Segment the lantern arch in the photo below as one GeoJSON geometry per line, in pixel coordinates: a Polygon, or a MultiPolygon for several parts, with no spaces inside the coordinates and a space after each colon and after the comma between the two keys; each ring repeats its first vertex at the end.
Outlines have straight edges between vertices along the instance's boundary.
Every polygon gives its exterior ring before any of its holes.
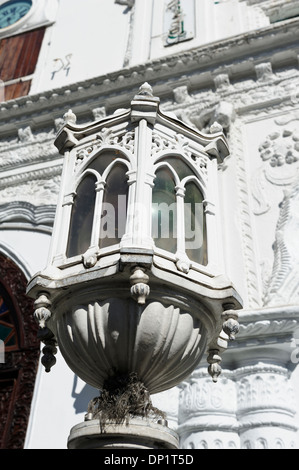
{"type": "Polygon", "coordinates": [[[103,249],[119,243],[125,232],[125,217],[127,206],[129,186],[127,174],[131,167],[126,155],[111,149],[103,149],[83,166],[77,178],[72,192],[73,196],[72,207],[70,217],[66,257],[71,258],[75,256],[83,255],[91,250],[103,249]]]}
{"type": "Polygon", "coordinates": [[[184,266],[185,270],[189,269],[191,263],[197,263],[204,266],[208,264],[207,253],[207,239],[206,218],[204,209],[205,193],[205,187],[200,173],[188,159],[179,154],[161,155],[154,167],[154,183],[152,193],[152,234],[156,248],[175,254],[179,266],[184,266]]]}

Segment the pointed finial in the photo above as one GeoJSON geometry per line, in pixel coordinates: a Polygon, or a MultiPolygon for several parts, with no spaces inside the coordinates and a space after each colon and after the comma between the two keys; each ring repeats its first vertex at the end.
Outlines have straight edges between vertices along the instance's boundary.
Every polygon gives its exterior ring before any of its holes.
{"type": "Polygon", "coordinates": [[[75,114],[73,113],[71,109],[69,109],[67,113],[65,113],[63,117],[65,124],[75,124],[77,119],[75,114]]]}
{"type": "Polygon", "coordinates": [[[153,97],[153,90],[151,86],[146,82],[144,84],[140,86],[139,90],[138,95],[142,95],[149,96],[153,97]]]}
{"type": "Polygon", "coordinates": [[[214,133],[223,132],[223,128],[221,124],[219,124],[216,120],[210,127],[210,133],[214,133]]]}

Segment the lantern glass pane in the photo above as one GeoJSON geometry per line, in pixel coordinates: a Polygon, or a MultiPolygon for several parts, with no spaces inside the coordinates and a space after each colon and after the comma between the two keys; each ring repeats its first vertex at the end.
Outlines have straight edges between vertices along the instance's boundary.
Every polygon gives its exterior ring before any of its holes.
{"type": "Polygon", "coordinates": [[[121,239],[125,232],[126,226],[127,198],[128,194],[127,171],[127,167],[121,163],[117,163],[113,167],[108,175],[105,187],[101,215],[101,223],[99,245],[100,248],[104,248],[110,246],[120,243],[121,239]]]}
{"type": "Polygon", "coordinates": [[[180,158],[176,157],[168,157],[166,160],[173,168],[176,172],[180,180],[181,180],[186,177],[191,175],[194,174],[192,169],[180,158]]]}
{"type": "Polygon", "coordinates": [[[72,211],[69,234],[67,250],[66,254],[68,258],[84,253],[90,247],[91,236],[96,195],[95,188],[96,179],[94,175],[87,174],[80,183],[77,189],[72,211]]]}
{"type": "Polygon", "coordinates": [[[186,183],[185,189],[184,208],[185,238],[186,253],[190,260],[191,260],[202,265],[207,265],[207,248],[206,225],[203,203],[203,196],[199,188],[194,182],[186,183]]]}
{"type": "Polygon", "coordinates": [[[157,171],[152,195],[152,235],[157,247],[166,250],[170,252],[175,253],[177,249],[177,243],[176,236],[177,230],[176,221],[177,217],[176,202],[175,185],[171,171],[166,167],[157,171]]]}
{"type": "Polygon", "coordinates": [[[117,158],[119,157],[119,151],[113,150],[104,150],[106,151],[102,152],[96,156],[88,166],[89,169],[92,169],[96,171],[101,175],[102,175],[104,171],[109,165],[111,163],[117,158]]]}

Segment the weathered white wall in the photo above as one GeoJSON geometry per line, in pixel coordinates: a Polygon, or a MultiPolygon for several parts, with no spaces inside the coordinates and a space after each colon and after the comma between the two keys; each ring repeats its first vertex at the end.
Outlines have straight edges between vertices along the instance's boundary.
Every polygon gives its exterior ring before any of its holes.
{"type": "Polygon", "coordinates": [[[192,48],[268,25],[270,20],[257,5],[248,6],[246,2],[235,0],[218,1],[210,0],[182,0],[181,2],[185,17],[186,30],[192,30],[192,39],[165,48],[165,39],[167,28],[164,20],[166,6],[169,0],[136,0],[132,8],[128,6],[129,2],[116,3],[115,0],[83,0],[59,0],[54,24],[47,28],[31,90],[31,94],[82,81],[120,70],[124,67],[136,65],[192,48]]]}
{"type": "Polygon", "coordinates": [[[192,39],[166,47],[164,45],[164,39],[167,32],[164,21],[165,7],[169,2],[157,0],[153,0],[152,21],[149,56],[152,59],[179,52],[191,48],[196,47],[246,32],[269,24],[269,19],[261,9],[256,6],[248,6],[246,2],[241,2],[237,0],[216,1],[212,0],[187,0],[180,2],[185,15],[185,23],[187,32],[193,31],[192,39]]]}
{"type": "Polygon", "coordinates": [[[95,0],[64,0],[59,2],[59,6],[54,25],[48,28],[43,44],[31,90],[32,94],[102,75],[122,68],[127,48],[130,14],[126,6],[117,4],[112,0],[106,0],[99,2],[95,0]]]}

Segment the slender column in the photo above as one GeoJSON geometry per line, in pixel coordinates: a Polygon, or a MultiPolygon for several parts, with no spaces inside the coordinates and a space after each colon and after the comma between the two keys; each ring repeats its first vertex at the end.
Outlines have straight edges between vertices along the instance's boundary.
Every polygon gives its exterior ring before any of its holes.
{"type": "MultiPolygon", "coordinates": [[[[52,264],[53,259],[60,260],[64,258],[65,254],[65,249],[67,241],[67,230],[66,217],[70,218],[71,209],[73,201],[73,194],[66,203],[65,196],[64,197],[65,191],[60,191],[58,200],[57,205],[57,211],[54,223],[53,231],[53,235],[51,240],[51,244],[48,257],[48,264],[52,264]]],[[[61,187],[65,190],[70,170],[74,156],[67,150],[64,155],[64,163],[61,178],[61,187]]]]}
{"type": "Polygon", "coordinates": [[[177,253],[176,251],[177,265],[178,269],[182,271],[188,273],[190,266],[190,261],[186,255],[185,248],[185,223],[184,204],[185,188],[180,186],[176,186],[177,215],[176,213],[177,221],[177,253]]]}
{"type": "Polygon", "coordinates": [[[128,184],[129,188],[128,195],[127,212],[126,229],[124,234],[120,243],[121,248],[127,247],[131,247],[133,244],[134,217],[135,208],[136,190],[136,178],[137,172],[136,168],[135,168],[127,173],[128,179],[128,184]]]}
{"type": "Polygon", "coordinates": [[[152,248],[151,227],[151,216],[150,212],[151,208],[151,189],[152,183],[149,179],[148,170],[149,166],[148,162],[150,158],[152,132],[149,127],[146,119],[141,119],[139,122],[138,132],[136,132],[137,146],[137,166],[136,189],[136,193],[133,228],[133,247],[152,248]]]}
{"type": "Polygon", "coordinates": [[[105,181],[101,180],[96,183],[95,192],[96,190],[96,198],[94,212],[91,240],[90,246],[83,256],[85,266],[90,267],[94,266],[97,260],[97,253],[99,249],[99,242],[101,222],[101,216],[103,199],[105,186],[105,181]]]}
{"type": "Polygon", "coordinates": [[[222,253],[223,253],[221,236],[218,235],[222,233],[222,227],[220,226],[219,219],[217,212],[217,207],[219,207],[218,194],[217,187],[218,189],[217,172],[217,159],[212,159],[208,163],[210,169],[209,173],[208,190],[208,197],[203,202],[204,210],[204,214],[206,218],[207,236],[208,264],[210,268],[221,272],[223,269],[223,264],[222,253]]]}

